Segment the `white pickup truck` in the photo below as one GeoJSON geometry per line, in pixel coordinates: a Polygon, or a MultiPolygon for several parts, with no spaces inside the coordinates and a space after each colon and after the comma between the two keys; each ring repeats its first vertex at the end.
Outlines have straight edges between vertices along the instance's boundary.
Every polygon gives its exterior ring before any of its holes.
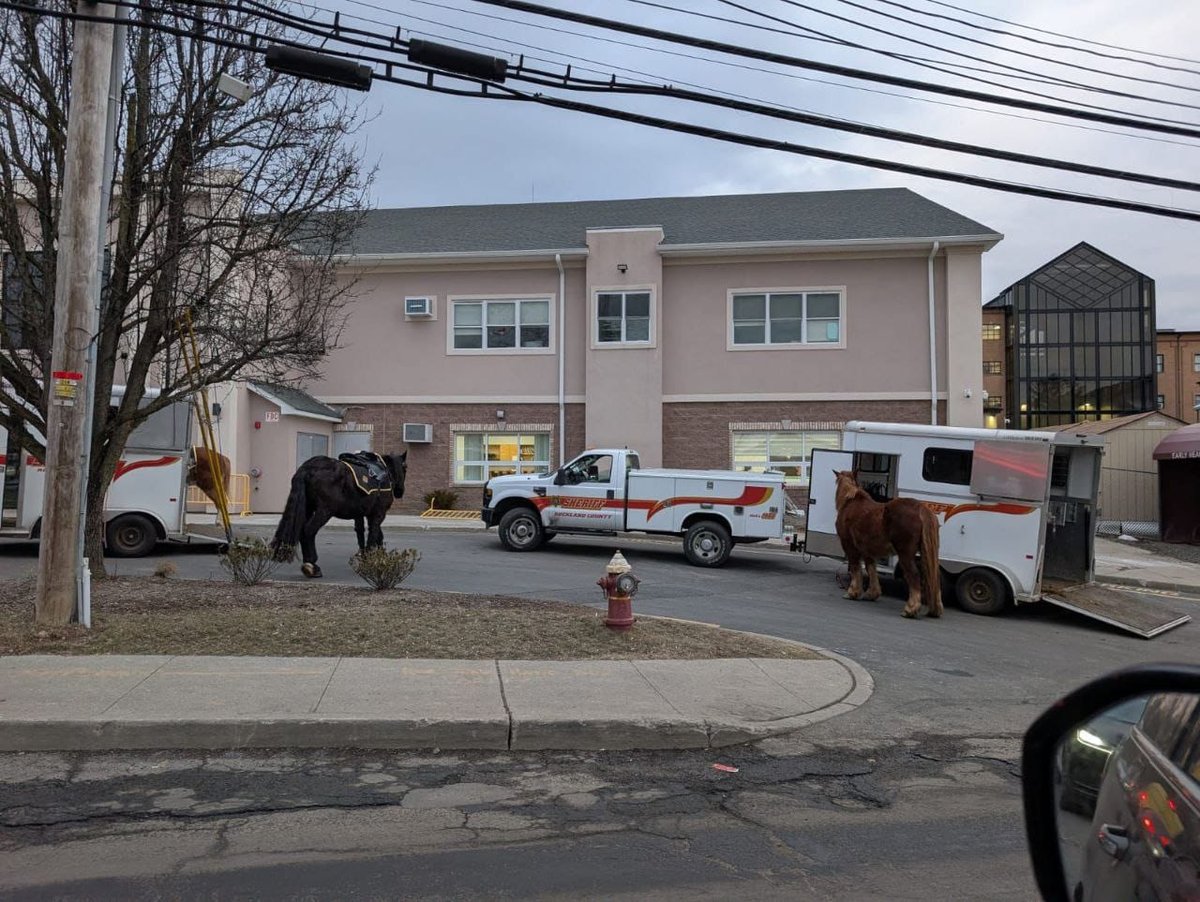
{"type": "Polygon", "coordinates": [[[484,487],[482,517],[487,527],[497,526],[501,545],[510,551],[532,551],[558,534],[603,535],[636,532],[682,536],[685,556],[690,563],[704,567],[720,567],[728,560],[734,544],[759,542],[782,537],[786,502],[782,472],[757,472],[642,469],[637,452],[626,449],[588,450],[561,468],[539,474],[503,476],[490,479],[484,487]]]}

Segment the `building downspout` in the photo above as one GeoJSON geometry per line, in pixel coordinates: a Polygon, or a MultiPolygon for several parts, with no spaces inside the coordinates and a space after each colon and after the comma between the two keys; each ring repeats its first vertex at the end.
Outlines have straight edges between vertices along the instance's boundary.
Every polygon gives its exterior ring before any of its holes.
{"type": "Polygon", "coordinates": [[[938,425],[937,398],[936,323],[934,267],[934,261],[940,246],[940,241],[934,240],[927,262],[928,298],[930,358],[931,409],[930,413],[932,425],[938,425]]]}
{"type": "Polygon", "coordinates": [[[558,404],[559,423],[558,436],[560,467],[566,464],[565,436],[565,273],[560,253],[555,253],[555,261],[559,276],[559,285],[558,298],[559,302],[558,321],[558,404]]]}

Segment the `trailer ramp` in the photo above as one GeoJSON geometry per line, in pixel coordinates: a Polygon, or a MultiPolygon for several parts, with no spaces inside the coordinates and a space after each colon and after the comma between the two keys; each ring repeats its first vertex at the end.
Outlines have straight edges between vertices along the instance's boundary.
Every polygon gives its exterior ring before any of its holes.
{"type": "Polygon", "coordinates": [[[1161,596],[1150,596],[1133,590],[1092,582],[1044,590],[1042,600],[1059,607],[1132,633],[1146,639],[1152,638],[1191,620],[1191,616],[1166,607],[1160,601],[1161,596]]]}

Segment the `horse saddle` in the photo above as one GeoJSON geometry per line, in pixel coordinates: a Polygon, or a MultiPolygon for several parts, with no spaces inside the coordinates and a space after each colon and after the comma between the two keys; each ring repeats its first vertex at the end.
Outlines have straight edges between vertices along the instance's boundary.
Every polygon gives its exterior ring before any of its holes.
{"type": "Polygon", "coordinates": [[[358,489],[367,495],[391,491],[393,485],[391,473],[381,457],[373,452],[364,451],[340,454],[338,458],[350,471],[358,489]]]}

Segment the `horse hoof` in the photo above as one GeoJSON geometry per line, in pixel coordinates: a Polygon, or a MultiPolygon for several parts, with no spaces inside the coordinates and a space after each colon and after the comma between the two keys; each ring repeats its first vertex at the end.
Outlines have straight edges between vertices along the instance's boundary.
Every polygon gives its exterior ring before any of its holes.
{"type": "Polygon", "coordinates": [[[917,612],[911,612],[906,610],[902,612],[902,616],[909,619],[917,619],[917,612]]]}
{"type": "Polygon", "coordinates": [[[302,574],[309,578],[319,578],[323,575],[320,569],[317,565],[310,563],[306,563],[302,565],[302,574]]]}
{"type": "Polygon", "coordinates": [[[843,595],[843,598],[850,600],[860,600],[861,596],[848,593],[843,595]]]}
{"type": "Polygon", "coordinates": [[[868,594],[864,596],[865,600],[875,602],[881,597],[881,593],[876,593],[874,594],[868,594]]]}

